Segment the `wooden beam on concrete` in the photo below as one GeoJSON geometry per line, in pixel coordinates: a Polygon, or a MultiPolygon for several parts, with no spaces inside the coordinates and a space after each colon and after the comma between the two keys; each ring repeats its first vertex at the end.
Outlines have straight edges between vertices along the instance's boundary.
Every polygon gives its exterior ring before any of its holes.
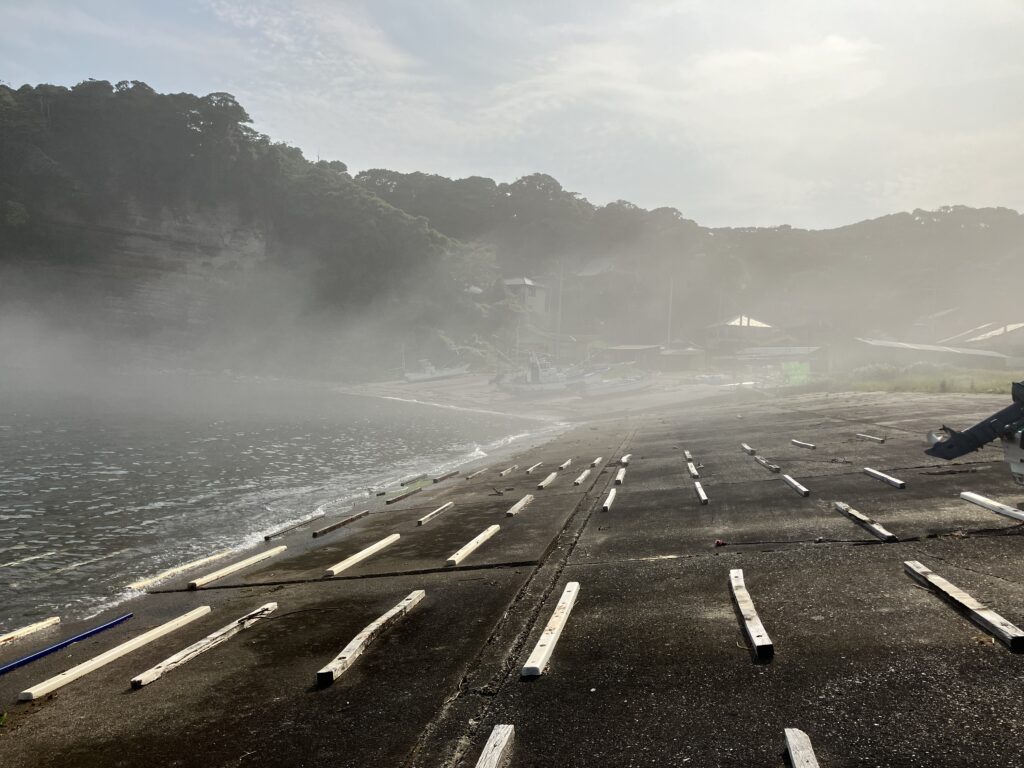
{"type": "Polygon", "coordinates": [[[574,481],[574,486],[578,486],[582,484],[589,476],[592,470],[588,468],[582,471],[578,477],[574,481]]]}
{"type": "Polygon", "coordinates": [[[483,467],[466,476],[465,480],[471,480],[487,471],[487,467],[483,467]]]}
{"type": "Polygon", "coordinates": [[[741,443],[741,449],[747,454],[752,456],[756,454],[756,449],[753,448],[746,443],[741,443]]]}
{"type": "Polygon", "coordinates": [[[499,477],[506,477],[514,471],[519,468],[519,464],[514,464],[499,472],[499,477]]]}
{"type": "Polygon", "coordinates": [[[151,668],[131,679],[130,683],[133,689],[139,689],[153,682],[169,671],[184,664],[203,653],[225,642],[236,634],[269,615],[278,608],[277,602],[270,602],[256,609],[173,655],[151,668]]]}
{"type": "Polygon", "coordinates": [[[474,768],[500,768],[506,763],[511,751],[514,734],[514,726],[510,724],[499,724],[494,726],[479,758],[474,768]]]}
{"type": "Polygon", "coordinates": [[[439,483],[445,480],[456,476],[460,474],[460,470],[453,470],[438,476],[434,478],[432,482],[435,484],[439,483]]]}
{"type": "Polygon", "coordinates": [[[861,439],[883,444],[886,442],[886,437],[880,437],[868,434],[862,433],[856,433],[856,437],[861,439]]]}
{"type": "Polygon", "coordinates": [[[370,643],[406,615],[409,611],[423,600],[426,594],[424,590],[415,590],[394,607],[369,624],[348,643],[339,655],[316,673],[316,682],[319,687],[329,686],[360,657],[370,643]]]}
{"type": "Polygon", "coordinates": [[[226,549],[209,556],[165,570],[151,577],[144,578],[131,583],[127,585],[127,589],[140,590],[176,575],[202,566],[206,564],[223,558],[233,553],[232,549],[226,549]]]}
{"type": "Polygon", "coordinates": [[[286,545],[281,545],[260,553],[195,579],[188,584],[189,590],[196,590],[208,584],[233,574],[250,566],[276,556],[287,549],[286,545]]]}
{"type": "Polygon", "coordinates": [[[693,457],[690,451],[688,450],[684,450],[684,459],[689,462],[693,461],[693,457]]]}
{"type": "Polygon", "coordinates": [[[620,459],[620,464],[623,466],[628,466],[632,456],[632,453],[623,455],[620,459]]]}
{"type": "Polygon", "coordinates": [[[793,439],[789,442],[795,446],[813,450],[816,449],[816,445],[811,443],[793,439]]]}
{"type": "Polygon", "coordinates": [[[730,573],[730,582],[734,599],[740,611],[746,634],[753,648],[756,657],[763,660],[770,659],[774,654],[774,646],[763,625],[755,609],[749,593],[745,585],[744,577],[742,569],[732,569],[730,573]]]}
{"type": "Polygon", "coordinates": [[[370,510],[366,509],[348,516],[336,522],[312,532],[312,538],[317,538],[327,534],[369,515],[370,510]]]}
{"type": "Polygon", "coordinates": [[[59,623],[61,620],[59,616],[54,616],[12,631],[0,636],[0,646],[16,641],[59,623]]]}
{"type": "Polygon", "coordinates": [[[534,500],[534,497],[531,493],[524,496],[510,508],[506,512],[506,517],[512,517],[516,515],[524,509],[534,500]]]}
{"type": "Polygon", "coordinates": [[[142,634],[37,685],[22,691],[19,695],[19,701],[31,701],[47,695],[69,683],[86,675],[125,655],[186,625],[211,612],[210,606],[201,606],[142,634]]]}
{"type": "Polygon", "coordinates": [[[807,497],[810,495],[810,491],[788,474],[784,474],[783,479],[787,485],[788,485],[802,497],[807,497]]]}
{"type": "Polygon", "coordinates": [[[591,462],[590,467],[596,467],[603,461],[603,457],[598,456],[600,457],[597,457],[591,462]]]}
{"type": "Polygon", "coordinates": [[[880,480],[898,489],[902,489],[906,488],[906,483],[903,481],[874,469],[868,467],[864,467],[863,470],[865,474],[880,480]]]}
{"type": "Polygon", "coordinates": [[[752,458],[754,458],[755,462],[767,469],[773,473],[781,473],[781,469],[778,465],[773,464],[763,457],[756,455],[752,458]]]}
{"type": "Polygon", "coordinates": [[[417,487],[400,494],[384,501],[387,506],[400,501],[401,501],[414,495],[422,491],[423,487],[417,487]]]}
{"type": "Polygon", "coordinates": [[[419,473],[421,474],[414,475],[401,480],[399,483],[399,485],[404,487],[425,479],[429,476],[425,473],[419,473]]]}
{"type": "Polygon", "coordinates": [[[914,581],[929,589],[950,604],[974,623],[997,638],[1015,652],[1024,651],[1024,631],[1008,621],[985,605],[951,583],[933,572],[918,561],[904,561],[904,570],[914,581]]]}
{"type": "Polygon", "coordinates": [[[687,470],[691,478],[696,479],[700,478],[699,472],[693,462],[687,462],[687,470]]]}
{"type": "Polygon", "coordinates": [[[615,500],[617,492],[615,488],[612,488],[607,495],[602,507],[602,511],[608,512],[615,500]]]}
{"type": "Polygon", "coordinates": [[[333,577],[368,558],[392,544],[400,538],[400,533],[394,533],[367,547],[325,570],[322,578],[329,578],[333,577]]]}
{"type": "Polygon", "coordinates": [[[1024,522],[1024,511],[1001,503],[972,492],[962,492],[959,497],[964,500],[982,507],[997,514],[1019,521],[1024,522]]]}
{"type": "Polygon", "coordinates": [[[500,531],[500,525],[495,524],[490,526],[477,536],[457,551],[446,560],[446,566],[453,566],[457,565],[484,543],[500,531]]]}
{"type": "Polygon", "coordinates": [[[417,522],[417,526],[422,526],[431,520],[454,506],[454,502],[450,501],[441,506],[422,517],[417,522]]]}
{"type": "Polygon", "coordinates": [[[558,476],[558,472],[552,472],[547,475],[545,479],[538,483],[537,488],[540,489],[544,489],[548,487],[558,476]]]}
{"type": "Polygon", "coordinates": [[[132,618],[134,614],[128,613],[47,647],[7,663],[0,667],[0,675],[21,667],[69,646],[120,624],[132,618]]]}
{"type": "Polygon", "coordinates": [[[625,467],[623,467],[618,470],[614,479],[614,485],[622,485],[627,471],[625,467]]]}
{"type": "Polygon", "coordinates": [[[537,462],[525,470],[525,474],[532,474],[534,470],[542,466],[543,462],[537,462]]]}
{"type": "Polygon", "coordinates": [[[884,542],[892,543],[899,541],[898,537],[893,534],[869,517],[842,502],[836,501],[834,505],[835,510],[848,518],[884,542]]]}
{"type": "Polygon", "coordinates": [[[559,465],[558,469],[560,470],[564,470],[568,468],[572,463],[572,459],[570,458],[565,461],[561,464],[559,465]]]}
{"type": "Polygon", "coordinates": [[[708,497],[702,486],[702,484],[698,481],[694,481],[694,488],[699,500],[701,505],[707,505],[709,501],[708,497]]]}
{"type": "Polygon", "coordinates": [[[787,752],[791,768],[820,768],[809,738],[806,733],[798,729],[786,728],[784,734],[787,752]]]}
{"type": "Polygon", "coordinates": [[[536,677],[542,675],[545,671],[577,598],[580,588],[579,582],[572,581],[567,584],[541,636],[521,671],[521,677],[536,677]]]}
{"type": "Polygon", "coordinates": [[[314,521],[322,518],[326,515],[321,512],[303,520],[277,530],[271,533],[264,535],[264,541],[266,542],[271,540],[284,534],[305,526],[314,521]]]}

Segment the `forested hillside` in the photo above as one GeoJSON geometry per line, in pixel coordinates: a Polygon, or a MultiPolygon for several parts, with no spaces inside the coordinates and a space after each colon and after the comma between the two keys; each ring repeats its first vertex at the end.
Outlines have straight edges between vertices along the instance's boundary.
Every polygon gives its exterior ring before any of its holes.
{"type": "Polygon", "coordinates": [[[826,231],[773,228],[707,229],[670,207],[648,211],[622,200],[599,207],[539,172],[507,184],[480,177],[455,180],[429,174],[366,170],[352,177],[343,162],[310,162],[297,150],[253,131],[249,116],[230,94],[158,94],[143,83],[87,81],[75,86],[0,87],[0,351],[10,358],[19,343],[69,334],[80,352],[83,338],[115,343],[137,357],[258,370],[300,368],[330,375],[376,375],[396,367],[404,344],[414,357],[489,359],[506,348],[520,311],[501,286],[500,277],[529,276],[563,293],[563,331],[619,342],[664,342],[667,335],[698,340],[706,325],[742,311],[779,325],[819,328],[821,333],[903,335],[918,316],[956,305],[988,316],[1017,306],[1024,269],[1024,218],[1012,210],[952,208],[897,214],[826,231]]]}

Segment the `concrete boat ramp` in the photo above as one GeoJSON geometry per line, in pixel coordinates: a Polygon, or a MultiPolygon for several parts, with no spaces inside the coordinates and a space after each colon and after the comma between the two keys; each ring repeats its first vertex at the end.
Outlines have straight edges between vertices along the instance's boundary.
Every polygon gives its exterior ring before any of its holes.
{"type": "Polygon", "coordinates": [[[1013,630],[1024,623],[1024,545],[1017,522],[959,498],[966,490],[1012,506],[1023,497],[994,448],[946,465],[923,456],[923,435],[939,423],[970,424],[1004,404],[992,397],[861,394],[776,396],[740,392],[736,397],[587,422],[544,446],[499,459],[482,474],[450,476],[391,506],[374,501],[368,514],[315,539],[310,534],[362,509],[333,512],[264,545],[288,549],[190,591],[189,581],[258,553],[244,552],[176,577],[110,614],[51,626],[0,647],[0,666],[127,611],[136,615],[110,629],[0,676],[0,765],[6,766],[573,766],[823,766],[1011,766],[1024,764],[1024,726],[1019,716],[1024,664],[1013,630]],[[53,690],[44,683],[187,614],[189,621],[53,690]],[[159,678],[134,690],[130,680],[170,659],[159,678]],[[278,606],[239,628],[225,626],[272,603],[278,606]],[[901,489],[865,473],[865,467],[900,479],[901,489]],[[579,486],[573,481],[597,456],[603,457],[579,486]],[[694,492],[693,465],[708,504],[694,492]],[[352,563],[330,578],[324,572],[345,561],[352,563]],[[626,453],[629,471],[614,483],[626,453]],[[784,474],[809,492],[796,494],[784,474]],[[613,487],[615,504],[601,511],[613,487]],[[535,498],[507,515],[527,494],[535,498]]]}

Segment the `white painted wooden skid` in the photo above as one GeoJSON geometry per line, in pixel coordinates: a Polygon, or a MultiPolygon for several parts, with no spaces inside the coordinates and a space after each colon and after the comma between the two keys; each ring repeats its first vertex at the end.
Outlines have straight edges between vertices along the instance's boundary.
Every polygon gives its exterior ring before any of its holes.
{"type": "Polygon", "coordinates": [[[803,497],[807,497],[810,495],[810,491],[799,483],[799,482],[789,475],[784,474],[783,479],[793,490],[803,497]]]}
{"type": "Polygon", "coordinates": [[[974,623],[997,638],[1015,652],[1024,651],[1024,631],[1007,620],[967,593],[933,572],[918,561],[904,561],[904,570],[913,580],[926,587],[964,613],[974,623]]]}
{"type": "Polygon", "coordinates": [[[278,608],[277,602],[270,602],[252,611],[231,623],[189,646],[135,677],[130,681],[133,689],[138,689],[153,682],[169,671],[184,664],[203,653],[227,641],[236,634],[269,615],[278,608]]]}
{"type": "Polygon", "coordinates": [[[600,457],[596,457],[591,463],[590,466],[592,467],[596,467],[602,462],[603,458],[603,457],[598,456],[600,457]]]}
{"type": "Polygon", "coordinates": [[[693,460],[693,456],[689,450],[684,450],[684,456],[685,460],[689,462],[693,460]]]}
{"type": "Polygon", "coordinates": [[[349,515],[342,519],[316,530],[312,531],[312,538],[318,538],[350,524],[370,514],[370,510],[366,509],[354,514],[349,515]]]}
{"type": "Polygon", "coordinates": [[[1019,521],[1024,521],[1024,511],[1009,506],[972,492],[962,492],[959,497],[964,500],[982,507],[997,514],[1019,521]]]}
{"type": "Polygon", "coordinates": [[[746,443],[741,443],[741,449],[749,455],[755,455],[757,451],[746,443]]]}
{"type": "Polygon", "coordinates": [[[418,520],[416,525],[421,526],[454,506],[454,502],[450,501],[432,511],[418,520]]]}
{"type": "Polygon", "coordinates": [[[624,454],[620,459],[620,464],[623,466],[628,466],[632,456],[632,454],[624,454]]]}
{"type": "Polygon", "coordinates": [[[54,616],[7,633],[0,636],[0,646],[13,641],[20,639],[57,624],[61,621],[59,616],[54,616]]]}
{"type": "Polygon", "coordinates": [[[400,533],[394,533],[325,570],[323,577],[328,578],[335,576],[389,546],[400,538],[400,533]]]}
{"type": "Polygon", "coordinates": [[[527,468],[525,471],[526,474],[532,474],[534,470],[542,466],[543,462],[538,462],[533,465],[527,468]]]}
{"type": "Polygon", "coordinates": [[[691,478],[695,479],[699,479],[700,475],[696,467],[692,462],[687,462],[687,468],[688,472],[691,478]]]}
{"type": "Polygon", "coordinates": [[[456,476],[460,474],[460,470],[452,470],[446,473],[445,473],[433,478],[433,483],[436,484],[442,482],[442,481],[456,476]]]}
{"type": "Polygon", "coordinates": [[[211,612],[210,606],[201,606],[180,616],[154,628],[99,655],[37,685],[23,691],[19,695],[20,701],[31,701],[46,695],[81,677],[86,675],[127,654],[182,627],[211,612]]]}
{"type": "Polygon", "coordinates": [[[800,447],[808,449],[816,449],[816,445],[811,443],[798,440],[792,439],[790,444],[800,447]]]}
{"type": "Polygon", "coordinates": [[[592,470],[589,469],[584,469],[580,474],[574,481],[574,486],[578,486],[582,484],[589,476],[592,470]]]}
{"type": "Polygon", "coordinates": [[[863,470],[865,474],[880,480],[896,488],[901,489],[906,488],[906,483],[903,481],[874,469],[868,467],[864,467],[863,470]]]}
{"type": "Polygon", "coordinates": [[[297,529],[303,527],[316,520],[321,519],[326,515],[322,512],[318,512],[311,517],[305,519],[274,531],[264,535],[264,541],[268,542],[272,539],[297,529]]]}
{"type": "Polygon", "coordinates": [[[604,511],[609,511],[611,507],[615,500],[617,491],[613,487],[609,492],[603,504],[602,509],[604,511]]]}
{"type": "Polygon", "coordinates": [[[622,485],[627,471],[625,467],[618,469],[614,481],[614,485],[622,485]]]}
{"type": "Polygon", "coordinates": [[[534,677],[542,675],[545,671],[577,598],[580,587],[579,582],[569,582],[556,606],[548,623],[543,631],[539,640],[521,671],[521,677],[534,677]]]}
{"type": "Polygon", "coordinates": [[[188,586],[189,590],[195,590],[212,582],[218,580],[264,560],[274,557],[287,549],[286,545],[280,545],[269,550],[262,552],[213,572],[189,582],[188,586]]]}
{"type": "Polygon", "coordinates": [[[329,685],[354,663],[372,641],[402,618],[425,597],[425,590],[415,590],[395,606],[367,626],[348,643],[338,656],[317,672],[316,677],[317,685],[323,687],[329,685]]]}
{"type": "Polygon", "coordinates": [[[886,438],[863,433],[856,433],[855,437],[862,439],[875,442],[884,444],[886,442],[886,438]]]}
{"type": "Polygon", "coordinates": [[[510,474],[514,471],[519,468],[519,464],[514,464],[509,467],[499,472],[499,476],[504,477],[510,474]]]}
{"type": "Polygon", "coordinates": [[[784,732],[786,747],[791,768],[820,768],[809,738],[806,733],[798,729],[786,728],[784,732]]]}
{"type": "Polygon", "coordinates": [[[564,470],[568,468],[571,464],[572,463],[572,459],[571,458],[566,460],[566,461],[559,465],[559,470],[564,470]]]}
{"type": "Polygon", "coordinates": [[[708,504],[709,500],[707,495],[699,481],[694,481],[694,487],[695,491],[702,505],[708,504]]]}
{"type": "Polygon", "coordinates": [[[773,473],[777,473],[781,472],[781,468],[776,465],[771,463],[761,456],[756,455],[752,458],[759,464],[767,469],[773,473]]]}
{"type": "Polygon", "coordinates": [[[538,489],[543,489],[549,486],[558,476],[558,472],[550,472],[545,479],[540,482],[537,486],[538,489]]]}
{"type": "Polygon", "coordinates": [[[774,653],[773,644],[764,627],[755,609],[749,593],[746,587],[742,569],[732,569],[730,573],[730,579],[733,596],[737,604],[744,622],[744,629],[753,647],[756,656],[760,659],[770,658],[774,653]]]}
{"type": "Polygon", "coordinates": [[[151,577],[141,579],[127,585],[127,589],[139,590],[176,575],[228,556],[233,550],[227,549],[206,557],[165,570],[151,577]]]}
{"type": "Polygon", "coordinates": [[[514,726],[510,724],[499,724],[494,726],[479,758],[476,764],[476,768],[499,768],[504,765],[511,751],[514,734],[514,726]]]}
{"type": "Polygon", "coordinates": [[[500,531],[500,525],[495,524],[490,526],[480,534],[457,551],[446,560],[446,566],[453,566],[458,564],[467,557],[485,542],[500,531]]]}
{"type": "Polygon", "coordinates": [[[471,480],[483,473],[487,470],[487,467],[484,467],[466,476],[465,480],[471,480]]]}
{"type": "Polygon", "coordinates": [[[890,532],[871,518],[856,510],[842,502],[836,501],[833,506],[837,511],[864,528],[882,541],[887,542],[897,542],[899,538],[890,532]]]}
{"type": "Polygon", "coordinates": [[[506,511],[506,517],[512,517],[516,515],[524,509],[534,500],[534,496],[531,494],[527,494],[506,511]]]}
{"type": "Polygon", "coordinates": [[[406,486],[427,478],[427,473],[421,473],[416,475],[405,478],[400,481],[400,486],[406,486]]]}

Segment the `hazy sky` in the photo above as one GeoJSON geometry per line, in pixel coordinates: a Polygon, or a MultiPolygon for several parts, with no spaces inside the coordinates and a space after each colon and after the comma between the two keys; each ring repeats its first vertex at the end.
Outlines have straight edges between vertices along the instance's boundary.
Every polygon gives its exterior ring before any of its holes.
{"type": "Polygon", "coordinates": [[[559,2],[459,0],[343,2],[339,0],[193,0],[120,2],[116,0],[0,0],[0,79],[10,84],[140,79],[161,91],[232,92],[250,112],[259,131],[302,148],[308,156],[344,160],[353,172],[372,167],[510,179],[540,170],[599,204],[624,198],[646,207],[668,205],[707,225],[789,224],[813,227],[837,225],[900,210],[951,204],[1024,206],[1024,0],[673,1],[563,0],[559,2]]]}

